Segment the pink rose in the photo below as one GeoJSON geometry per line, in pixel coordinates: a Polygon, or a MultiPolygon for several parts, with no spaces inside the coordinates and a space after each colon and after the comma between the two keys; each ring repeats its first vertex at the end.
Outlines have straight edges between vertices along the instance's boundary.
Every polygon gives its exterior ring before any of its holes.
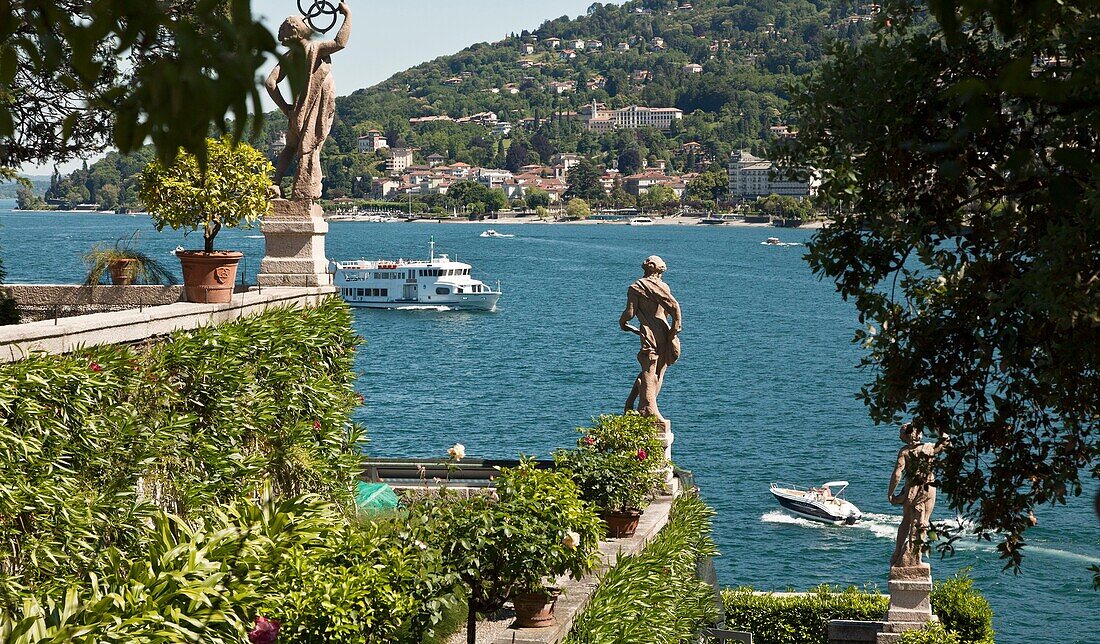
{"type": "Polygon", "coordinates": [[[89,365],[90,370],[94,372],[100,372],[103,370],[102,366],[98,364],[99,363],[93,361],[89,365]]]}
{"type": "Polygon", "coordinates": [[[321,426],[321,422],[319,420],[315,420],[313,424],[314,431],[315,430],[320,430],[321,426]]]}
{"type": "Polygon", "coordinates": [[[275,644],[280,626],[280,621],[273,619],[269,619],[258,615],[255,619],[255,626],[248,634],[248,639],[251,644],[275,644]]]}
{"type": "Polygon", "coordinates": [[[583,440],[588,445],[594,445],[596,441],[594,437],[590,436],[585,436],[583,440]]]}
{"type": "Polygon", "coordinates": [[[647,456],[647,452],[643,449],[639,449],[637,453],[637,456],[638,460],[642,461],[646,460],[647,456]]]}

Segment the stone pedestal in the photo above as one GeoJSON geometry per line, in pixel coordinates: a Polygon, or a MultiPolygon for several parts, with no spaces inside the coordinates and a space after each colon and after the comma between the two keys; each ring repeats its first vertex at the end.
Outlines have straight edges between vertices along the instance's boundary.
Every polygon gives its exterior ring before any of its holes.
{"type": "Polygon", "coordinates": [[[891,568],[888,584],[890,599],[887,617],[883,630],[877,637],[877,644],[891,644],[899,640],[901,632],[921,629],[927,622],[935,620],[930,603],[930,594],[932,583],[929,564],[922,564],[917,566],[897,567],[891,568]]]}
{"type": "Polygon", "coordinates": [[[332,276],[328,271],[328,260],[325,254],[324,240],[329,226],[323,219],[321,207],[307,199],[272,199],[272,212],[264,218],[261,229],[265,237],[265,258],[261,261],[257,283],[259,287],[309,287],[328,286],[332,284],[332,276]]]}
{"type": "Polygon", "coordinates": [[[664,481],[667,486],[670,486],[670,490],[674,492],[671,487],[674,481],[673,470],[671,463],[672,445],[674,441],[674,435],[671,429],[671,422],[668,420],[659,421],[658,424],[663,426],[663,431],[659,437],[664,445],[664,456],[668,464],[663,472],[664,481]]]}

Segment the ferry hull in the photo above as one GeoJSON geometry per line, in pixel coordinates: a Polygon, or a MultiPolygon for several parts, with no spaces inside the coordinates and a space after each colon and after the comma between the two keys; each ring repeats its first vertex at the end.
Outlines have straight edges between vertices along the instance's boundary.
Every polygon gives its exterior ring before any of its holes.
{"type": "Polygon", "coordinates": [[[350,306],[357,308],[380,309],[384,310],[421,309],[473,310],[490,311],[494,310],[501,293],[482,293],[478,294],[464,294],[451,299],[434,298],[430,301],[410,300],[378,301],[358,301],[353,298],[345,298],[346,303],[350,306]]]}

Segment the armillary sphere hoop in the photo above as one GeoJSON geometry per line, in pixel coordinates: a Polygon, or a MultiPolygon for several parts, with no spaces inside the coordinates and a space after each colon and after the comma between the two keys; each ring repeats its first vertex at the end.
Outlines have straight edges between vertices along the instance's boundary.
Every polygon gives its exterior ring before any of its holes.
{"type": "Polygon", "coordinates": [[[307,9],[303,5],[303,0],[297,0],[297,5],[307,24],[315,31],[319,33],[324,34],[335,26],[337,19],[337,6],[333,4],[330,0],[312,0],[312,4],[307,9]]]}

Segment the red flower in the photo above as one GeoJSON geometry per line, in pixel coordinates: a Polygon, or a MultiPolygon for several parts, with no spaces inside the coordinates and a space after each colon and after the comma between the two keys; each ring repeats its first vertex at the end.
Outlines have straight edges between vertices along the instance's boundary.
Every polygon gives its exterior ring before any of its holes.
{"type": "Polygon", "coordinates": [[[364,404],[365,400],[364,396],[362,394],[358,394],[358,400],[360,405],[364,404]]]}
{"type": "Polygon", "coordinates": [[[637,457],[639,461],[643,461],[646,460],[647,456],[647,452],[643,449],[639,449],[637,453],[637,457]]]}
{"type": "Polygon", "coordinates": [[[273,619],[269,619],[258,615],[255,619],[255,626],[248,634],[248,639],[251,644],[275,644],[280,626],[280,621],[273,619]]]}
{"type": "Polygon", "coordinates": [[[594,437],[590,436],[585,436],[583,440],[588,445],[594,445],[596,441],[594,437]]]}
{"type": "Polygon", "coordinates": [[[94,372],[101,372],[103,368],[98,363],[93,361],[89,365],[90,370],[94,372]]]}
{"type": "Polygon", "coordinates": [[[313,424],[313,429],[316,430],[320,430],[321,426],[321,422],[319,420],[315,420],[313,424]]]}

